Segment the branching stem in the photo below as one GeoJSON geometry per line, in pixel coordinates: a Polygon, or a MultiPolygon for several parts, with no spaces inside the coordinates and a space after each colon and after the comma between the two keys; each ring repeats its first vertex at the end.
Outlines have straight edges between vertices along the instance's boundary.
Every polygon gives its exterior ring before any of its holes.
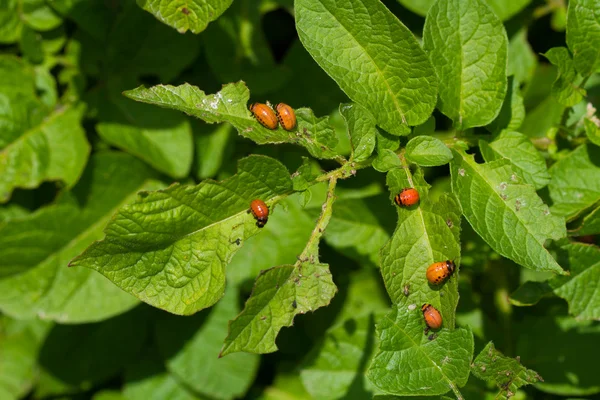
{"type": "Polygon", "coordinates": [[[318,249],[320,240],[329,222],[331,217],[333,204],[335,200],[335,190],[338,178],[334,175],[329,180],[329,184],[326,199],[322,206],[322,211],[313,230],[305,248],[298,259],[297,266],[301,263],[309,260],[312,262],[318,262],[318,249]]]}

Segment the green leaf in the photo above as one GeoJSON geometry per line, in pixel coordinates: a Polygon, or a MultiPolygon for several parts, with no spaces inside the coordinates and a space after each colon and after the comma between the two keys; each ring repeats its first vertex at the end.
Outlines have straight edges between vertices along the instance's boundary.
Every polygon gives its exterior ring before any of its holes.
{"type": "Polygon", "coordinates": [[[31,389],[36,380],[37,355],[50,324],[38,320],[20,321],[12,320],[6,317],[0,317],[0,372],[0,399],[15,399],[24,397],[31,389]]]}
{"type": "Polygon", "coordinates": [[[506,21],[518,13],[522,10],[532,1],[530,0],[485,0],[485,2],[494,12],[502,21],[506,21]]]}
{"type": "Polygon", "coordinates": [[[459,200],[464,215],[474,229],[495,251],[525,267],[539,271],[550,271],[561,274],[565,273],[544,246],[548,239],[558,240],[567,234],[563,218],[552,214],[536,193],[533,186],[522,183],[508,160],[502,159],[478,165],[470,154],[453,150],[454,157],[451,163],[452,190],[459,200]]]}
{"type": "Polygon", "coordinates": [[[600,348],[597,344],[600,339],[600,326],[596,324],[576,322],[572,317],[556,316],[557,312],[551,312],[551,316],[540,317],[530,316],[517,327],[519,332],[515,354],[519,355],[523,364],[536,371],[543,377],[544,381],[536,383],[536,388],[544,392],[564,396],[585,396],[600,393],[600,384],[597,378],[597,361],[600,356],[600,348]]]}
{"type": "Polygon", "coordinates": [[[145,189],[153,189],[163,186],[154,180],[158,177],[152,170],[136,159],[123,153],[104,152],[93,157],[80,182],[70,194],[64,194],[60,201],[21,218],[10,219],[5,223],[0,223],[0,309],[5,313],[20,318],[39,316],[65,323],[78,323],[101,320],[126,311],[138,303],[135,298],[124,292],[96,272],[85,269],[67,269],[67,263],[95,240],[102,238],[102,229],[118,208],[133,201],[136,192],[145,189]]]}
{"type": "Polygon", "coordinates": [[[574,230],[569,232],[570,235],[576,236],[595,235],[600,234],[600,206],[598,206],[585,216],[584,216],[578,226],[574,230]]]}
{"type": "MultiPolygon", "coordinates": [[[[380,255],[380,250],[390,237],[393,221],[389,220],[388,212],[383,211],[390,208],[388,197],[378,196],[361,199],[345,198],[341,197],[336,202],[332,217],[324,236],[326,243],[345,255],[363,262],[362,257],[366,258],[375,266],[379,265],[380,255]]],[[[313,215],[317,214],[317,209],[308,209],[313,215]]]]}
{"type": "Polygon", "coordinates": [[[307,157],[302,157],[302,165],[298,169],[292,176],[292,179],[294,190],[299,191],[305,191],[310,187],[310,183],[318,177],[321,172],[318,163],[312,161],[307,157]]]}
{"type": "Polygon", "coordinates": [[[339,156],[332,150],[337,143],[337,139],[326,117],[316,118],[310,109],[296,109],[297,127],[294,131],[286,131],[279,127],[274,130],[269,130],[256,121],[246,106],[249,99],[249,91],[243,82],[225,85],[221,91],[214,95],[207,95],[197,87],[186,84],[176,87],[168,85],[159,85],[148,89],[141,87],[123,93],[128,97],[135,100],[181,111],[210,123],[228,122],[236,128],[239,134],[259,144],[276,143],[294,143],[306,147],[310,154],[318,158],[335,158],[339,156]]]}
{"type": "Polygon", "coordinates": [[[473,355],[474,342],[472,332],[462,328],[451,331],[445,328],[431,341],[423,332],[425,325],[420,307],[409,308],[402,305],[393,308],[390,314],[384,316],[377,324],[377,334],[380,344],[367,373],[368,379],[380,389],[389,394],[409,396],[424,395],[441,395],[466,384],[469,374],[469,368],[473,355]]]}
{"type": "Polygon", "coordinates": [[[380,284],[380,277],[377,270],[368,268],[349,273],[350,283],[344,286],[344,303],[333,324],[327,331],[322,339],[310,352],[301,366],[300,377],[304,386],[314,398],[323,399],[337,399],[342,398],[355,399],[370,398],[372,389],[370,383],[366,381],[364,375],[373,354],[374,340],[374,314],[380,314],[389,310],[389,301],[380,284]]]}
{"type": "Polygon", "coordinates": [[[295,0],[296,26],[301,42],[315,60],[338,84],[350,99],[366,108],[375,118],[379,126],[396,136],[409,134],[408,126],[419,125],[429,117],[436,103],[437,79],[434,70],[413,34],[378,0],[295,0]]]}
{"type": "Polygon", "coordinates": [[[489,342],[475,359],[471,368],[474,375],[484,381],[493,383],[501,390],[496,399],[507,399],[513,396],[520,387],[542,381],[541,377],[534,371],[528,369],[521,364],[519,360],[505,356],[495,348],[493,342],[489,342]]]}
{"type": "Polygon", "coordinates": [[[62,20],[44,0],[21,0],[20,5],[21,7],[19,11],[21,15],[20,16],[24,23],[36,30],[41,31],[47,31],[55,28],[61,24],[62,20]]]}
{"type": "Polygon", "coordinates": [[[377,153],[380,154],[384,152],[384,150],[391,150],[395,152],[400,146],[400,139],[398,136],[394,136],[383,131],[378,130],[377,135],[377,144],[376,142],[377,153]]]}
{"type": "Polygon", "coordinates": [[[531,306],[536,304],[544,297],[552,293],[552,288],[545,282],[527,281],[514,291],[510,296],[509,300],[511,304],[518,306],[531,306]]]}
{"type": "Polygon", "coordinates": [[[508,89],[500,112],[494,121],[491,122],[486,128],[493,133],[498,133],[504,129],[513,130],[517,130],[522,124],[525,118],[525,110],[523,98],[518,83],[513,76],[508,76],[508,89]]]}
{"type": "Polygon", "coordinates": [[[533,51],[527,37],[527,29],[521,29],[510,38],[508,49],[508,57],[507,76],[514,76],[515,81],[519,84],[529,82],[533,78],[538,63],[536,54],[533,51]]]}
{"type": "Polygon", "coordinates": [[[134,363],[128,365],[125,374],[125,383],[123,389],[123,395],[126,400],[162,400],[166,399],[175,400],[201,400],[189,391],[171,374],[165,371],[163,364],[155,350],[149,348],[149,351],[144,351],[143,355],[134,363]]]}
{"type": "MultiPolygon", "coordinates": [[[[560,122],[565,106],[561,104],[552,96],[548,96],[547,98],[540,100],[538,104],[532,109],[528,111],[519,131],[531,138],[547,138],[549,134],[560,122]]],[[[529,86],[534,85],[531,82],[529,86]]]]}
{"type": "Polygon", "coordinates": [[[194,167],[195,175],[200,179],[204,179],[215,176],[221,167],[225,159],[230,155],[231,151],[233,135],[233,129],[231,125],[227,124],[210,126],[198,121],[192,121],[192,125],[194,137],[196,159],[194,167]]]}
{"type": "MultiPolygon", "coordinates": [[[[109,7],[109,21],[103,23],[110,27],[106,38],[99,38],[97,42],[87,44],[87,46],[99,46],[102,51],[100,56],[106,70],[112,75],[110,80],[132,76],[136,77],[152,75],[156,75],[161,82],[168,82],[174,80],[183,70],[191,65],[199,53],[199,42],[194,35],[183,35],[161,23],[142,10],[132,1],[122,2],[117,19],[113,22],[115,10],[109,7]]],[[[104,14],[93,9],[87,12],[104,14]]],[[[87,21],[91,18],[96,19],[98,15],[88,16],[87,21]]],[[[132,86],[119,87],[120,91],[132,86]]],[[[85,8],[81,4],[77,8],[85,8]]]]}
{"type": "Polygon", "coordinates": [[[573,219],[582,212],[600,201],[600,167],[597,160],[600,160],[600,148],[583,144],[553,165],[549,170],[551,178],[549,185],[550,196],[553,202],[551,209],[553,213],[563,216],[569,220],[573,219]]]}
{"type": "Polygon", "coordinates": [[[397,0],[400,4],[409,10],[419,15],[424,17],[429,9],[436,0],[397,0]]]}
{"type": "Polygon", "coordinates": [[[597,14],[597,10],[600,8],[600,1],[596,0],[573,0],[568,3],[566,41],[573,55],[573,59],[576,69],[582,76],[587,77],[597,70],[600,65],[600,19],[597,14]]]}
{"type": "Polygon", "coordinates": [[[359,162],[366,160],[374,151],[377,133],[376,122],[372,114],[366,109],[358,104],[340,104],[340,112],[346,122],[352,148],[352,155],[350,161],[359,162]]]}
{"type": "Polygon", "coordinates": [[[585,90],[578,86],[581,81],[581,77],[579,77],[575,69],[573,61],[567,48],[563,47],[554,47],[547,51],[544,55],[550,62],[558,68],[558,75],[552,87],[552,94],[559,102],[565,106],[570,107],[580,102],[585,94],[585,90]]]}
{"type": "Polygon", "coordinates": [[[96,392],[91,399],[92,400],[128,400],[121,393],[117,391],[107,390],[101,390],[103,391],[96,392]]]}
{"type": "Polygon", "coordinates": [[[374,169],[380,172],[386,172],[392,169],[399,167],[401,165],[399,157],[395,152],[389,149],[383,149],[379,151],[377,157],[373,161],[372,165],[374,169]]]}
{"type": "Polygon", "coordinates": [[[36,75],[34,69],[24,61],[14,56],[0,55],[0,128],[2,132],[0,136],[0,149],[4,148],[24,134],[28,130],[39,124],[46,115],[48,111],[36,94],[36,75]]]}
{"type": "Polygon", "coordinates": [[[96,130],[101,138],[108,143],[129,153],[143,160],[158,170],[165,173],[174,178],[182,178],[188,175],[192,162],[194,149],[191,125],[185,116],[173,111],[161,109],[144,104],[137,103],[123,97],[117,89],[118,85],[112,88],[106,92],[106,104],[102,106],[96,130]]]}
{"type": "Polygon", "coordinates": [[[506,76],[508,41],[506,33],[502,23],[489,7],[480,0],[440,0],[429,9],[423,32],[424,48],[427,52],[440,80],[438,109],[452,120],[458,129],[487,125],[497,117],[506,93],[506,76]]]}
{"type": "Polygon", "coordinates": [[[40,352],[39,359],[39,364],[53,381],[55,385],[60,385],[63,389],[72,392],[88,389],[95,385],[106,382],[112,378],[118,377],[128,363],[137,360],[143,349],[147,333],[148,318],[143,309],[136,309],[127,313],[99,323],[74,325],[55,325],[49,333],[40,352]],[[85,351],[65,351],[65,349],[85,349],[85,351]]]}
{"type": "Polygon", "coordinates": [[[55,112],[39,124],[31,128],[17,139],[0,151],[0,203],[8,201],[14,188],[34,188],[40,185],[43,181],[56,180],[64,181],[69,186],[73,186],[79,178],[85,166],[90,149],[85,133],[80,124],[82,109],[65,108],[55,112]]]}
{"type": "Polygon", "coordinates": [[[599,127],[600,122],[594,114],[589,118],[585,118],[584,123],[585,131],[588,138],[594,145],[600,146],[600,125],[599,127]]]}
{"type": "Polygon", "coordinates": [[[373,340],[374,328],[374,320],[372,315],[368,314],[363,316],[345,320],[329,329],[325,334],[324,340],[315,350],[314,356],[300,372],[302,382],[307,391],[316,399],[335,399],[344,398],[357,376],[365,366],[369,352],[369,342],[373,340]]]}
{"type": "Polygon", "coordinates": [[[452,154],[449,148],[440,140],[436,138],[428,136],[418,136],[411,139],[406,146],[406,158],[410,161],[424,167],[438,166],[446,164],[452,159],[452,154]]]}
{"type": "Polygon", "coordinates": [[[167,0],[137,0],[137,4],[143,9],[153,14],[157,19],[182,33],[190,31],[196,34],[202,32],[207,26],[211,22],[217,19],[231,4],[233,0],[189,0],[181,2],[174,2],[167,0]]]}
{"type": "Polygon", "coordinates": [[[279,347],[274,343],[278,333],[282,327],[291,326],[296,315],[316,310],[329,304],[337,289],[332,280],[331,273],[327,264],[304,262],[293,265],[281,265],[262,272],[256,280],[251,296],[246,303],[244,309],[229,325],[229,332],[221,352],[221,356],[241,351],[264,354],[276,351],[279,347]]]}
{"type": "Polygon", "coordinates": [[[569,305],[569,313],[573,315],[580,320],[600,320],[600,294],[597,289],[600,285],[600,248],[582,243],[573,243],[562,246],[558,254],[559,260],[563,266],[570,271],[570,276],[562,277],[555,277],[548,282],[556,295],[566,300],[569,305]]]}
{"type": "Polygon", "coordinates": [[[221,300],[212,308],[189,318],[167,315],[157,319],[155,325],[156,338],[159,350],[165,361],[167,369],[171,372],[176,379],[195,391],[211,398],[224,399],[241,398],[248,389],[258,369],[259,357],[253,354],[242,353],[223,358],[218,358],[223,338],[227,332],[228,320],[234,317],[240,311],[236,287],[231,286],[221,300]],[[182,348],[181,343],[186,343],[182,348]]]}
{"type": "Polygon", "coordinates": [[[125,291],[154,306],[176,314],[189,315],[212,305],[222,297],[225,286],[225,268],[239,247],[239,243],[258,233],[254,218],[248,211],[250,202],[255,199],[261,199],[272,206],[279,196],[290,194],[292,185],[289,173],[279,161],[263,156],[251,156],[239,161],[237,174],[221,182],[205,181],[195,186],[174,185],[164,190],[142,193],[135,203],[121,208],[105,229],[106,239],[95,243],[69,264],[73,266],[83,266],[97,270],[125,291]]]}
{"type": "Polygon", "coordinates": [[[458,301],[458,271],[437,290],[432,290],[426,279],[426,270],[433,263],[452,259],[458,267],[460,255],[460,209],[453,195],[443,195],[436,204],[428,198],[428,186],[420,172],[411,177],[405,169],[393,169],[388,173],[387,182],[391,199],[405,187],[415,187],[420,193],[420,205],[408,208],[397,206],[398,224],[390,241],[381,250],[381,273],[388,293],[393,303],[405,308],[410,305],[419,309],[424,304],[429,303],[438,309],[443,317],[444,327],[452,329],[455,323],[455,312],[458,301]],[[405,295],[405,286],[409,290],[409,296],[405,295]]]}
{"type": "MultiPolygon", "coordinates": [[[[265,10],[251,0],[235,1],[227,12],[223,15],[202,34],[207,62],[213,72],[221,82],[231,82],[242,80],[251,88],[254,95],[268,94],[273,95],[275,90],[280,89],[285,84],[285,97],[287,104],[304,104],[302,103],[294,103],[289,97],[289,93],[294,90],[287,87],[290,81],[291,71],[286,66],[276,63],[261,23],[265,10]]],[[[272,98],[281,98],[277,95],[272,98]]]]}
{"type": "MultiPolygon", "coordinates": [[[[507,20],[514,15],[526,7],[532,0],[487,0],[485,1],[500,19],[507,20]]],[[[435,2],[435,0],[398,0],[403,6],[419,15],[426,16],[427,12],[435,2]]]]}
{"type": "Polygon", "coordinates": [[[546,166],[546,161],[534,146],[530,139],[526,136],[518,132],[507,131],[503,131],[493,142],[489,143],[482,141],[479,142],[481,152],[487,162],[502,159],[508,159],[515,174],[526,183],[534,186],[536,190],[540,189],[548,184],[551,178],[546,166]]]}
{"type": "Polygon", "coordinates": [[[16,42],[19,39],[23,25],[18,12],[19,5],[19,0],[5,0],[0,10],[0,43],[4,44],[8,44],[16,42]]]}

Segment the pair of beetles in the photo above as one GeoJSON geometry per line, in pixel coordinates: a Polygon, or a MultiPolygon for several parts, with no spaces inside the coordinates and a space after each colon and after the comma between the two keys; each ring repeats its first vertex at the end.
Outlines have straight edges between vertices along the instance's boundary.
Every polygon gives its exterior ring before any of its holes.
{"type": "Polygon", "coordinates": [[[296,127],[296,117],[293,108],[286,104],[282,103],[278,103],[274,110],[267,101],[267,104],[259,103],[252,103],[249,108],[253,115],[261,125],[268,129],[273,130],[277,128],[278,122],[284,130],[291,131],[296,127]]]}

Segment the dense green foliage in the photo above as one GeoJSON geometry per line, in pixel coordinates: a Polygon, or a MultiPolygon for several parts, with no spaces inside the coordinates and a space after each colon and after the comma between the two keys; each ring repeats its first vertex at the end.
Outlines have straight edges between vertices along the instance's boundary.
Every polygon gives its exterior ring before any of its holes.
{"type": "Polygon", "coordinates": [[[600,357],[600,123],[600,0],[121,0],[0,0],[0,400],[35,399],[153,400],[464,399],[555,399],[600,395],[597,361],[600,357]],[[253,102],[292,105],[298,121],[295,129],[268,129],[255,119],[248,107],[253,102]],[[457,270],[439,286],[425,279],[429,264],[453,259],[457,270]],[[253,199],[262,199],[270,209],[267,224],[260,228],[249,208],[253,199]],[[426,303],[440,311],[442,329],[427,330],[422,308],[426,303]],[[417,189],[419,203],[398,207],[394,198],[405,188],[417,189]]]}

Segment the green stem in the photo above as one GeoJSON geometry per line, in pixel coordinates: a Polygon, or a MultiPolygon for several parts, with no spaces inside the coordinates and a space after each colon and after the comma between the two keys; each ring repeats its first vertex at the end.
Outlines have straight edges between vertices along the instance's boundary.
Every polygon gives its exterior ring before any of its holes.
{"type": "Polygon", "coordinates": [[[464,400],[464,398],[456,385],[452,382],[451,381],[450,386],[457,399],[458,400],[464,400]]]}
{"type": "Polygon", "coordinates": [[[325,202],[322,206],[322,211],[313,230],[305,248],[302,253],[298,258],[296,265],[300,265],[303,262],[310,260],[311,263],[318,262],[318,248],[320,240],[331,218],[333,204],[335,200],[335,190],[338,178],[336,176],[332,176],[329,180],[327,195],[325,202]]]}

